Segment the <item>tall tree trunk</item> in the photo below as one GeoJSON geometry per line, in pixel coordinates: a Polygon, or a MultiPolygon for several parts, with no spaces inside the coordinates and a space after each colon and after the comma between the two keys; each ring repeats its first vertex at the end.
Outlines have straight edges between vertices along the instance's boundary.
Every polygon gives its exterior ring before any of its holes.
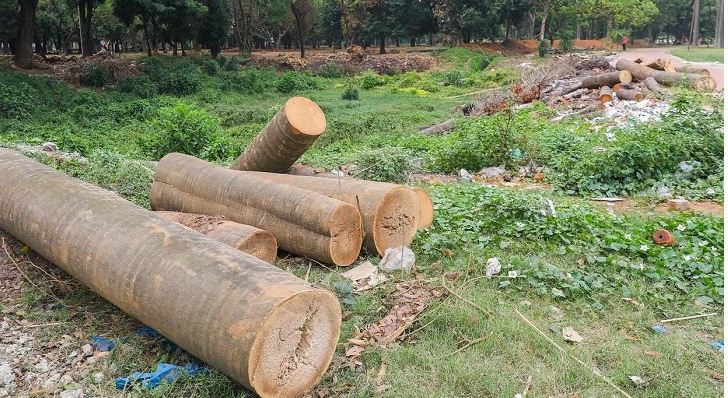
{"type": "Polygon", "coordinates": [[[171,44],[173,51],[173,56],[177,56],[178,54],[178,50],[177,52],[178,46],[177,42],[172,42],[171,44]]]}
{"type": "Polygon", "coordinates": [[[94,46],[93,42],[92,33],[93,0],[78,0],[79,22],[80,30],[81,52],[83,57],[89,56],[93,55],[94,46]]]}
{"type": "Polygon", "coordinates": [[[541,19],[541,23],[539,36],[539,40],[544,40],[545,36],[546,28],[546,24],[548,13],[550,2],[551,1],[546,1],[546,2],[544,6],[543,14],[541,19]]]}
{"type": "Polygon", "coordinates": [[[699,45],[700,33],[700,0],[694,0],[693,4],[691,29],[690,40],[690,44],[694,46],[699,45]]]}
{"type": "Polygon", "coordinates": [[[379,38],[379,54],[384,54],[386,53],[385,40],[386,38],[384,34],[382,33],[379,38]]]}
{"type": "Polygon", "coordinates": [[[35,20],[35,16],[38,0],[19,0],[20,8],[20,25],[16,42],[15,63],[19,68],[26,69],[32,68],[33,62],[33,33],[35,20]]]}
{"type": "Polygon", "coordinates": [[[148,28],[148,23],[146,16],[142,17],[143,26],[144,46],[146,47],[146,51],[148,56],[152,56],[152,51],[149,37],[148,28]]]}
{"type": "Polygon", "coordinates": [[[183,57],[184,56],[186,55],[185,46],[185,42],[184,40],[180,42],[181,49],[181,53],[183,57]]]}
{"type": "Polygon", "coordinates": [[[415,47],[416,45],[416,39],[415,37],[411,37],[410,40],[410,45],[411,47],[415,47]]]}
{"type": "Polygon", "coordinates": [[[580,40],[581,38],[581,25],[579,20],[577,17],[576,24],[576,29],[575,40],[580,40]]]}
{"type": "Polygon", "coordinates": [[[294,16],[298,33],[299,44],[300,50],[300,57],[303,58],[305,57],[304,39],[303,22],[300,16],[298,11],[293,2],[290,3],[291,10],[294,16]]]}
{"type": "Polygon", "coordinates": [[[724,0],[719,0],[718,5],[718,11],[716,23],[715,34],[715,46],[718,48],[724,48],[724,29],[723,25],[724,21],[724,0]]]}
{"type": "Polygon", "coordinates": [[[531,11],[529,9],[528,16],[528,32],[527,37],[529,38],[533,38],[534,36],[535,22],[535,14],[531,11]]]}

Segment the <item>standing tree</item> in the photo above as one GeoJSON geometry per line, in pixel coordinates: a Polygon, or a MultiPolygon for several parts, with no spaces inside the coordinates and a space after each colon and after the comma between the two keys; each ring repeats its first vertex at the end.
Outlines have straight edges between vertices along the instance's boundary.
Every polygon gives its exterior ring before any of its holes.
{"type": "Polygon", "coordinates": [[[19,0],[20,12],[19,21],[20,21],[16,43],[15,59],[15,63],[19,68],[28,69],[32,68],[33,64],[33,44],[35,16],[38,0],[19,0]]]}
{"type": "Polygon", "coordinates": [[[724,29],[723,25],[724,21],[724,0],[719,0],[719,4],[717,8],[717,15],[715,31],[715,46],[718,48],[724,48],[724,43],[723,39],[724,29]]]}
{"type": "Polygon", "coordinates": [[[199,31],[199,42],[210,49],[210,53],[213,58],[217,57],[225,43],[229,31],[231,19],[231,15],[228,2],[224,0],[207,0],[203,2],[207,8],[207,12],[203,16],[200,22],[199,31]]]}
{"type": "Polygon", "coordinates": [[[694,46],[699,45],[700,33],[700,0],[693,0],[692,19],[691,25],[690,44],[694,46]]]}
{"type": "Polygon", "coordinates": [[[291,12],[294,17],[298,38],[301,58],[305,58],[305,41],[310,25],[311,20],[314,15],[314,5],[312,0],[289,0],[288,2],[291,12]]]}
{"type": "Polygon", "coordinates": [[[80,38],[80,45],[83,58],[84,57],[93,55],[94,49],[94,45],[92,31],[93,10],[97,3],[97,0],[77,0],[77,4],[79,16],[80,38]]]}

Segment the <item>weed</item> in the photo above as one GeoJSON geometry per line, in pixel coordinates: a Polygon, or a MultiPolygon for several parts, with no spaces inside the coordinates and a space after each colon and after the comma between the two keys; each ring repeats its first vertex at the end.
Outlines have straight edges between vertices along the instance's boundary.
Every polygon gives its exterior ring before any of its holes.
{"type": "Polygon", "coordinates": [[[201,67],[203,71],[204,72],[208,75],[213,76],[217,75],[218,72],[220,68],[220,66],[218,62],[212,59],[206,59],[201,63],[201,67]]]}
{"type": "Polygon", "coordinates": [[[359,100],[359,91],[352,85],[354,84],[348,83],[341,96],[342,99],[350,101],[355,100],[359,100]]]}
{"type": "Polygon", "coordinates": [[[345,72],[341,66],[335,63],[331,62],[326,62],[321,68],[318,73],[319,76],[326,78],[340,78],[345,76],[345,72]]]}
{"type": "Polygon", "coordinates": [[[110,71],[106,65],[98,63],[93,63],[88,66],[83,72],[80,77],[80,81],[82,85],[94,87],[103,87],[108,83],[110,71]]]}
{"type": "Polygon", "coordinates": [[[368,150],[363,152],[358,155],[355,160],[357,167],[356,176],[367,180],[391,182],[403,182],[407,180],[407,174],[415,171],[416,167],[412,159],[413,155],[411,151],[398,147],[387,147],[368,150]]]}
{"type": "Polygon", "coordinates": [[[121,79],[116,85],[116,89],[121,92],[131,94],[143,98],[152,98],[157,94],[157,90],[156,86],[147,75],[142,74],[137,76],[127,76],[121,79]]]}

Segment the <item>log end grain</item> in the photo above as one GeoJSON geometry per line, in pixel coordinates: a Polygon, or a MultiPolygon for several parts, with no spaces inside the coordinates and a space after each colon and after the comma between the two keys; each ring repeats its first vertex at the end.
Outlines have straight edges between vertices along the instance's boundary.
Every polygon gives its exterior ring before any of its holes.
{"type": "Polygon", "coordinates": [[[700,78],[696,78],[695,87],[698,91],[710,92],[716,90],[716,81],[710,76],[700,75],[700,78]]]}
{"type": "Polygon", "coordinates": [[[619,72],[619,79],[621,83],[631,83],[632,81],[632,75],[630,71],[626,70],[623,70],[619,72]]]}
{"type": "Polygon", "coordinates": [[[418,227],[419,209],[416,192],[408,187],[401,186],[388,191],[380,202],[375,214],[372,231],[373,235],[373,243],[374,247],[369,247],[370,250],[375,251],[380,255],[384,255],[385,249],[403,246],[408,246],[412,241],[416,233],[418,227]]]}
{"type": "Polygon", "coordinates": [[[432,225],[434,218],[434,209],[432,200],[428,192],[421,188],[412,188],[416,195],[417,199],[419,213],[418,214],[418,223],[417,221],[418,228],[426,228],[432,225]]]}
{"type": "Polygon", "coordinates": [[[339,336],[341,323],[341,309],[337,298],[331,293],[321,290],[312,290],[299,293],[291,297],[276,307],[258,330],[248,358],[249,384],[261,397],[299,397],[317,384],[325,372],[334,355],[339,336]]]}
{"type": "Polygon", "coordinates": [[[322,134],[326,127],[326,120],[323,112],[317,104],[308,98],[302,97],[291,97],[285,104],[283,109],[287,120],[291,126],[293,132],[311,136],[317,136],[322,134]]]}
{"type": "Polygon", "coordinates": [[[330,253],[332,263],[338,266],[347,266],[352,264],[358,257],[362,246],[363,238],[362,230],[363,232],[362,219],[360,213],[352,204],[343,203],[338,207],[329,220],[330,236],[330,253]]]}

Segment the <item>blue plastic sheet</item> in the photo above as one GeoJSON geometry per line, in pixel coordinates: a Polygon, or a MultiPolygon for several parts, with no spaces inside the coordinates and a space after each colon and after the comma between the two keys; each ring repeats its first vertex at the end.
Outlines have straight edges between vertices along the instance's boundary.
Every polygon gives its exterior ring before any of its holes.
{"type": "Polygon", "coordinates": [[[656,324],[652,326],[652,328],[656,333],[660,334],[664,334],[668,333],[668,330],[664,325],[660,324],[656,324]]]}
{"type": "Polygon", "coordinates": [[[161,343],[169,348],[173,352],[177,353],[182,352],[182,348],[173,342],[162,335],[154,329],[148,326],[144,326],[137,331],[136,335],[140,337],[158,339],[156,338],[162,339],[161,343]]]}
{"type": "Polygon", "coordinates": [[[111,351],[115,347],[116,343],[114,340],[101,336],[92,336],[92,345],[96,351],[111,351]]]}
{"type": "Polygon", "coordinates": [[[115,385],[118,390],[123,390],[129,387],[132,383],[136,382],[140,383],[143,388],[150,389],[155,388],[164,382],[170,383],[182,376],[193,376],[209,370],[206,366],[190,362],[183,367],[165,363],[159,363],[154,372],[135,372],[126,377],[115,378],[115,385]]]}
{"type": "Polygon", "coordinates": [[[712,342],[711,345],[713,348],[721,352],[725,351],[724,350],[724,343],[723,339],[719,339],[712,342]]]}

